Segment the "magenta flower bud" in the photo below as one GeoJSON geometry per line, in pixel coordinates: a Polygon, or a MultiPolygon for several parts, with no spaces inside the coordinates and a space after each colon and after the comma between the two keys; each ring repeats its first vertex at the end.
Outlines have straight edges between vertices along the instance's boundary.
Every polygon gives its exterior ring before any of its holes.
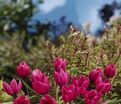
{"type": "Polygon", "coordinates": [[[10,82],[10,86],[15,94],[16,93],[17,93],[21,90],[22,86],[22,82],[20,80],[18,84],[17,83],[15,79],[14,79],[10,82]]]}
{"type": "Polygon", "coordinates": [[[96,84],[96,89],[99,93],[100,92],[104,94],[107,93],[111,90],[112,86],[110,82],[106,82],[104,81],[102,82],[97,85],[96,84]]]}
{"type": "Polygon", "coordinates": [[[72,82],[74,85],[79,87],[79,79],[75,76],[72,77],[72,82]]]}
{"type": "Polygon", "coordinates": [[[58,70],[63,69],[65,72],[67,61],[66,60],[58,57],[59,58],[55,58],[54,61],[54,67],[55,71],[60,71],[58,70]]]}
{"type": "Polygon", "coordinates": [[[109,78],[105,78],[107,79],[103,80],[103,82],[108,83],[110,83],[110,79],[109,78]]]}
{"type": "Polygon", "coordinates": [[[3,82],[3,88],[5,92],[9,95],[17,94],[21,89],[22,87],[22,83],[23,82],[19,81],[18,85],[15,79],[13,79],[10,83],[10,85],[5,82],[3,82]]]}
{"type": "Polygon", "coordinates": [[[100,76],[99,75],[95,81],[95,84],[96,86],[101,83],[102,83],[102,77],[100,76]]]}
{"type": "Polygon", "coordinates": [[[72,79],[72,83],[76,86],[87,88],[89,85],[89,81],[88,77],[86,77],[82,75],[79,77],[79,80],[75,75],[72,79]]]}
{"type": "Polygon", "coordinates": [[[60,86],[62,86],[68,83],[69,79],[69,77],[68,73],[64,71],[61,69],[59,69],[61,70],[57,72],[56,70],[54,73],[54,80],[56,81],[56,85],[57,84],[60,86]]]}
{"type": "Polygon", "coordinates": [[[40,69],[36,69],[34,70],[33,70],[31,78],[32,87],[37,93],[42,94],[47,94],[49,92],[50,88],[50,83],[47,76],[44,76],[46,75],[39,70],[40,69]]]}
{"type": "Polygon", "coordinates": [[[100,76],[102,77],[102,70],[100,68],[96,68],[92,70],[89,74],[89,79],[93,81],[96,81],[97,77],[100,76]]]}
{"type": "Polygon", "coordinates": [[[29,99],[23,95],[20,96],[15,99],[14,98],[13,104],[30,104],[29,99]]]}
{"type": "Polygon", "coordinates": [[[3,88],[5,92],[9,95],[13,95],[14,94],[12,89],[11,89],[10,85],[5,82],[3,82],[3,88]]]}
{"type": "Polygon", "coordinates": [[[83,95],[85,94],[87,89],[89,85],[89,78],[82,75],[81,75],[79,79],[78,78],[74,76],[72,79],[72,82],[75,86],[80,87],[80,94],[84,94],[83,95]]]}
{"type": "Polygon", "coordinates": [[[105,67],[104,72],[105,76],[109,77],[107,78],[114,77],[116,74],[116,66],[113,64],[109,64],[105,67]]]}
{"type": "Polygon", "coordinates": [[[75,86],[72,84],[71,85],[67,85],[69,86],[65,85],[63,86],[61,90],[62,98],[64,101],[65,102],[69,102],[75,99],[80,93],[80,88],[75,86]]]}
{"type": "Polygon", "coordinates": [[[105,83],[100,83],[96,86],[96,90],[99,92],[102,92],[105,88],[105,83]]]}
{"type": "Polygon", "coordinates": [[[79,79],[79,86],[84,88],[87,89],[89,85],[89,78],[82,75],[81,75],[79,79]]]}
{"type": "Polygon", "coordinates": [[[105,87],[102,92],[103,94],[107,93],[111,90],[112,86],[110,83],[105,83],[105,87]]]}
{"type": "Polygon", "coordinates": [[[56,102],[54,98],[47,94],[41,98],[39,104],[56,104],[56,102]]]}
{"type": "Polygon", "coordinates": [[[97,104],[97,103],[100,99],[101,98],[101,94],[99,93],[97,93],[97,91],[92,89],[92,90],[86,93],[84,97],[85,99],[86,104],[97,104]]]}
{"type": "Polygon", "coordinates": [[[28,63],[23,62],[19,63],[19,64],[16,69],[17,74],[21,77],[27,77],[30,73],[30,67],[26,64],[28,63]]]}

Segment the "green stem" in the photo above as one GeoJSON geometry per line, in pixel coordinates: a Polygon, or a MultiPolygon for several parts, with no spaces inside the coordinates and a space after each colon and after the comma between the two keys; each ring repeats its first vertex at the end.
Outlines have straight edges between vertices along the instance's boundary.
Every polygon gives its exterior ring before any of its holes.
{"type": "Polygon", "coordinates": [[[121,99],[117,100],[114,100],[110,102],[107,103],[109,104],[116,104],[120,102],[121,102],[121,99]]]}
{"type": "Polygon", "coordinates": [[[120,57],[120,53],[115,60],[114,63],[115,65],[117,63],[120,57]]]}
{"type": "Polygon", "coordinates": [[[39,97],[36,95],[29,97],[31,103],[33,104],[34,102],[34,104],[39,101],[40,97],[39,97]]]}
{"type": "Polygon", "coordinates": [[[41,95],[34,91],[22,78],[21,80],[26,87],[27,88],[35,94],[39,96],[40,98],[41,95]]]}
{"type": "Polygon", "coordinates": [[[112,79],[111,83],[112,85],[116,77],[116,74],[112,79]]]}
{"type": "Polygon", "coordinates": [[[30,99],[37,98],[39,96],[34,95],[36,96],[32,96],[28,98],[30,99]]]}
{"type": "Polygon", "coordinates": [[[59,90],[59,86],[57,86],[56,91],[56,101],[58,104],[58,96],[59,90]]]}
{"type": "Polygon", "coordinates": [[[4,103],[0,103],[3,104],[13,104],[13,102],[6,102],[4,103]]]}
{"type": "Polygon", "coordinates": [[[103,49],[101,55],[100,59],[101,57],[101,61],[104,69],[105,65],[105,64],[103,60],[103,49]]]}
{"type": "Polygon", "coordinates": [[[29,95],[29,91],[27,87],[26,88],[28,97],[29,95]]]}
{"type": "Polygon", "coordinates": [[[104,94],[103,100],[105,101],[107,97],[107,94],[104,94]]]}
{"type": "MultiPolygon", "coordinates": [[[[81,99],[81,104],[84,104],[84,102],[82,98],[81,99]]],[[[81,95],[81,97],[82,97],[82,96],[81,95]]]]}
{"type": "Polygon", "coordinates": [[[13,98],[17,98],[17,94],[15,94],[14,93],[13,98]]]}

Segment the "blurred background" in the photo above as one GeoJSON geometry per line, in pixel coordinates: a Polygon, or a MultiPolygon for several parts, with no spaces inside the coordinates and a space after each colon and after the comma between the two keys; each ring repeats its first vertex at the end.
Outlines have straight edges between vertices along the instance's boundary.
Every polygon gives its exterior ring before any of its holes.
{"type": "Polygon", "coordinates": [[[121,8],[121,1],[119,0],[74,0],[47,0],[0,0],[0,19],[1,23],[0,25],[1,35],[8,34],[12,34],[16,32],[20,32],[24,31],[25,32],[33,37],[38,34],[44,34],[46,38],[50,37],[53,40],[59,35],[66,31],[69,25],[72,24],[79,28],[77,29],[84,30],[85,30],[85,26],[89,25],[89,31],[87,32],[90,32],[95,35],[99,35],[101,31],[102,32],[103,32],[103,28],[106,23],[110,21],[110,18],[120,16],[121,8]]]}
{"type": "Polygon", "coordinates": [[[59,43],[58,36],[62,35],[67,37],[69,28],[71,25],[75,27],[86,35],[100,36],[103,34],[105,26],[106,27],[111,27],[113,21],[118,20],[120,21],[121,16],[121,0],[0,0],[0,78],[2,78],[2,76],[6,76],[6,78],[8,78],[15,75],[15,70],[13,70],[20,61],[23,60],[27,61],[31,66],[38,67],[42,66],[41,67],[45,68],[46,64],[45,62],[49,59],[47,58],[48,52],[48,50],[46,50],[47,44],[45,44],[47,40],[52,40],[50,41],[54,43],[52,44],[57,44],[59,43]],[[10,71],[7,74],[6,71],[10,71]],[[42,61],[44,62],[39,62],[42,61]]]}

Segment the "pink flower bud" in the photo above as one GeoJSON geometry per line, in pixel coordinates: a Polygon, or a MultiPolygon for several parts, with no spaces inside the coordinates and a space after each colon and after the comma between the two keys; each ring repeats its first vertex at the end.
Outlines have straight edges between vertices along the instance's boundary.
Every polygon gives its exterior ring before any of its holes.
{"type": "Polygon", "coordinates": [[[87,89],[89,85],[89,78],[82,75],[81,75],[79,79],[79,86],[84,88],[87,89]]]}
{"type": "Polygon", "coordinates": [[[96,92],[98,91],[91,89],[93,90],[91,90],[85,94],[84,99],[85,97],[86,104],[97,104],[97,103],[100,99],[101,98],[101,94],[99,93],[96,92]]]}
{"type": "Polygon", "coordinates": [[[78,78],[74,76],[72,79],[72,82],[75,86],[80,87],[80,94],[84,94],[83,95],[85,94],[87,89],[89,85],[89,78],[82,75],[81,75],[79,79],[78,78]]]}
{"type": "Polygon", "coordinates": [[[56,70],[54,73],[54,78],[56,82],[56,84],[59,84],[57,85],[62,86],[68,83],[69,79],[69,77],[68,73],[64,71],[61,69],[59,69],[61,70],[57,72],[56,70]]]}
{"type": "Polygon", "coordinates": [[[26,64],[28,63],[23,62],[19,63],[19,64],[16,69],[17,74],[21,77],[27,77],[30,73],[30,67],[26,64]]]}
{"type": "Polygon", "coordinates": [[[80,88],[75,86],[72,84],[71,85],[67,85],[69,86],[65,85],[63,86],[61,90],[62,98],[64,101],[65,102],[69,102],[75,99],[80,93],[80,88]]]}
{"type": "Polygon", "coordinates": [[[39,104],[56,104],[56,103],[55,99],[50,96],[50,95],[47,94],[41,98],[39,104]]]}
{"type": "Polygon", "coordinates": [[[109,78],[105,78],[107,79],[103,80],[103,82],[108,83],[110,83],[110,79],[109,78]]]}
{"type": "Polygon", "coordinates": [[[79,86],[79,79],[75,76],[72,77],[72,82],[75,86],[79,86]]]}
{"type": "Polygon", "coordinates": [[[102,77],[102,70],[100,68],[96,68],[92,70],[89,74],[89,78],[90,80],[95,81],[99,75],[100,76],[102,77]]]}
{"type": "Polygon", "coordinates": [[[55,58],[54,61],[54,67],[55,71],[59,71],[61,69],[65,70],[66,68],[67,61],[64,59],[57,57],[59,58],[55,58]]]}
{"type": "Polygon", "coordinates": [[[3,88],[5,92],[9,95],[17,94],[21,89],[22,88],[22,84],[20,80],[18,84],[17,83],[15,79],[13,79],[10,83],[10,85],[5,82],[3,82],[3,88]]]}
{"type": "Polygon", "coordinates": [[[29,99],[27,98],[23,95],[20,96],[15,99],[14,98],[13,104],[30,104],[29,99]]]}
{"type": "Polygon", "coordinates": [[[100,83],[96,86],[96,90],[99,92],[102,92],[105,88],[105,83],[100,83]]]}
{"type": "Polygon", "coordinates": [[[101,83],[102,83],[102,77],[100,76],[99,75],[95,81],[95,84],[96,86],[101,83]]]}
{"type": "Polygon", "coordinates": [[[116,66],[113,64],[109,64],[105,67],[104,72],[105,76],[109,77],[107,78],[114,77],[116,74],[116,66]]]}
{"type": "Polygon", "coordinates": [[[107,93],[111,90],[112,86],[110,82],[107,80],[105,80],[101,82],[96,85],[96,89],[99,93],[100,92],[104,94],[107,93]]]}
{"type": "Polygon", "coordinates": [[[9,95],[13,95],[13,91],[10,86],[10,85],[5,82],[3,82],[3,88],[5,92],[9,95]]]}
{"type": "Polygon", "coordinates": [[[34,69],[32,73],[31,80],[32,86],[35,91],[40,94],[47,94],[49,92],[50,88],[50,84],[47,76],[44,76],[46,75],[39,70],[40,69],[35,69],[35,71],[34,69]]]}
{"type": "Polygon", "coordinates": [[[102,92],[103,94],[107,93],[111,90],[112,86],[110,83],[105,83],[105,87],[102,92]]]}

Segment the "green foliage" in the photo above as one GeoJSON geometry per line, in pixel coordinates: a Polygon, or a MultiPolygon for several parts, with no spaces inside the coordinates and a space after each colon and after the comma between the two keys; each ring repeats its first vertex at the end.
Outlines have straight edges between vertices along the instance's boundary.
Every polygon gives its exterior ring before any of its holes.
{"type": "MultiPolygon", "coordinates": [[[[27,47],[30,50],[26,51],[24,50],[22,44],[21,45],[22,41],[23,38],[18,35],[15,36],[15,35],[10,38],[6,39],[0,40],[0,77],[6,80],[12,79],[14,77],[18,78],[15,74],[16,65],[21,61],[23,60],[29,63],[32,69],[38,67],[42,70],[48,75],[49,75],[50,80],[53,80],[53,59],[56,57],[62,57],[67,59],[68,63],[67,67],[67,71],[72,75],[89,74],[87,73],[95,67],[99,67],[103,69],[108,63],[115,63],[118,71],[116,77],[112,80],[113,84],[113,88],[111,91],[105,98],[108,101],[112,99],[119,99],[121,95],[121,89],[120,91],[121,85],[121,81],[120,83],[121,75],[121,56],[120,58],[121,52],[121,26],[119,25],[115,25],[110,29],[106,29],[105,32],[102,37],[86,36],[82,33],[76,30],[71,29],[67,32],[65,37],[61,35],[58,39],[56,44],[53,44],[50,40],[46,41],[42,36],[35,37],[37,38],[36,45],[37,46],[32,46],[31,44],[31,40],[27,47]]],[[[53,89],[52,87],[51,95],[55,96],[55,83],[52,83],[53,89]]]]}
{"type": "MultiPolygon", "coordinates": [[[[29,28],[34,29],[36,30],[42,26],[40,23],[35,24],[31,24],[29,23],[34,22],[32,21],[32,17],[36,12],[37,14],[37,4],[39,4],[43,2],[43,0],[36,0],[37,3],[34,3],[33,0],[0,0],[0,38],[7,38],[11,37],[15,35],[18,35],[23,38],[23,40],[22,44],[24,44],[28,42],[32,39],[35,40],[35,36],[38,34],[33,35],[32,36],[28,30],[29,28]]],[[[42,32],[37,32],[40,34],[38,35],[42,35],[44,33],[42,32]]],[[[35,22],[37,22],[37,21],[33,21],[35,22]]]]}

